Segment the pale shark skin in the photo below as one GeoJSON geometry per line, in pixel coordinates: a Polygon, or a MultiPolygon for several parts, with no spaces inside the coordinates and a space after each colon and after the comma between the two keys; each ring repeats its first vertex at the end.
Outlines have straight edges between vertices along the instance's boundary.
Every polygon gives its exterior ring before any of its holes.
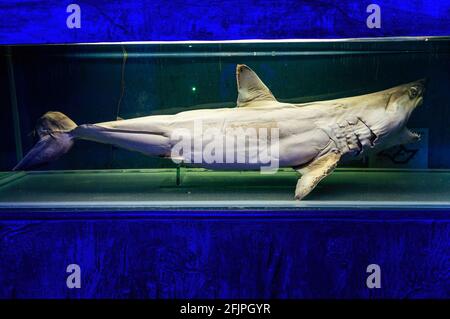
{"type": "MultiPolygon", "coordinates": [[[[356,155],[369,149],[380,148],[417,141],[420,136],[409,131],[405,126],[413,110],[423,102],[424,80],[401,85],[379,92],[353,97],[299,104],[294,104],[278,102],[268,88],[250,68],[244,65],[238,65],[236,71],[238,92],[237,107],[187,111],[172,115],[162,115],[93,124],[77,125],[62,113],[56,112],[47,112],[38,122],[37,131],[41,139],[37,144],[15,168],[16,171],[58,158],[70,149],[74,139],[84,139],[113,145],[152,156],[170,157],[172,149],[178,140],[172,138],[175,130],[183,129],[190,133],[193,145],[195,139],[208,139],[204,136],[195,136],[194,123],[201,120],[204,132],[207,127],[214,127],[224,134],[227,128],[279,128],[279,167],[292,167],[302,175],[297,184],[294,197],[299,200],[305,197],[320,181],[334,170],[342,156],[349,153],[356,155]]],[[[244,170],[249,169],[259,169],[264,163],[252,163],[248,161],[244,163],[202,163],[198,165],[207,168],[244,170]]],[[[234,152],[244,152],[247,150],[234,148],[234,152]]],[[[176,159],[188,162],[192,159],[176,159]]]]}

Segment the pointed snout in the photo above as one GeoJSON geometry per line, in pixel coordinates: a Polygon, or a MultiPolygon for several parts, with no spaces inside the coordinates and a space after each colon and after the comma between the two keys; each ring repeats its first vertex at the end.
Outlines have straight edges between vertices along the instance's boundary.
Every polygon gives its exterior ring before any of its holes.
{"type": "Polygon", "coordinates": [[[427,78],[423,78],[418,80],[415,82],[419,85],[425,86],[428,81],[428,80],[427,78]]]}
{"type": "MultiPolygon", "coordinates": [[[[403,93],[401,94],[407,93],[410,99],[416,99],[414,100],[422,99],[424,95],[427,82],[427,78],[424,78],[399,86],[394,89],[398,90],[403,93]]],[[[422,103],[417,103],[420,104],[422,103]]]]}
{"type": "Polygon", "coordinates": [[[421,96],[425,93],[426,85],[428,81],[428,79],[426,78],[422,78],[412,83],[412,86],[414,86],[420,89],[419,95],[421,96]]]}
{"type": "Polygon", "coordinates": [[[427,81],[426,77],[421,79],[414,82],[410,90],[410,96],[410,97],[414,99],[413,107],[416,108],[424,103],[423,102],[427,81]],[[415,91],[415,94],[413,94],[414,92],[415,91]],[[411,91],[413,89],[415,90],[411,91]]]}
{"type": "Polygon", "coordinates": [[[393,92],[397,92],[401,91],[405,89],[410,89],[408,88],[414,87],[420,91],[424,91],[427,84],[428,80],[427,78],[422,78],[415,81],[407,83],[402,84],[391,88],[390,90],[393,92]]]}

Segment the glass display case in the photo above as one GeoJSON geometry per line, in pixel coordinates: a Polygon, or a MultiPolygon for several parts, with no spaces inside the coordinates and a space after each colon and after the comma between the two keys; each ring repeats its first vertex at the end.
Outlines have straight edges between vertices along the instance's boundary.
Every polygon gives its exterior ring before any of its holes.
{"type": "Polygon", "coordinates": [[[0,207],[4,209],[27,208],[113,208],[117,209],[154,208],[244,208],[300,210],[304,208],[386,208],[391,209],[450,208],[450,128],[449,122],[450,80],[450,39],[445,37],[394,38],[341,40],[194,43],[129,43],[17,46],[0,48],[3,58],[0,65],[0,100],[2,105],[0,159],[0,207]],[[274,174],[262,174],[257,170],[214,170],[195,167],[166,158],[142,154],[111,145],[82,140],[77,141],[71,150],[57,160],[26,170],[11,171],[14,167],[36,143],[39,133],[35,129],[36,121],[48,111],[61,111],[78,124],[101,123],[157,115],[168,115],[190,110],[235,108],[237,99],[236,68],[237,64],[245,64],[255,71],[280,102],[299,104],[357,96],[380,91],[423,78],[427,79],[422,105],[412,112],[407,125],[412,131],[420,133],[420,141],[395,146],[341,159],[335,172],[321,181],[313,192],[300,201],[294,200],[294,190],[300,174],[290,167],[282,167],[274,174]]]}

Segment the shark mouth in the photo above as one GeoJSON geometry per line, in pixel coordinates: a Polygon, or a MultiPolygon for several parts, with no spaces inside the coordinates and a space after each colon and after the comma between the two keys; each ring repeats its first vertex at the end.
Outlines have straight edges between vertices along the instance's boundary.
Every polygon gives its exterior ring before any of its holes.
{"type": "Polygon", "coordinates": [[[410,134],[411,134],[411,138],[416,141],[419,141],[421,139],[421,135],[419,133],[415,132],[408,128],[407,129],[410,134]]]}

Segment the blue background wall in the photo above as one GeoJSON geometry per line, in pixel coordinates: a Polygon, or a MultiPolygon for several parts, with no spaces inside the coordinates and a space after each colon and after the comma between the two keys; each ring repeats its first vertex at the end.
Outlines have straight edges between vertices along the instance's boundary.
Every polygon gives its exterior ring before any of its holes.
{"type": "Polygon", "coordinates": [[[450,294],[450,223],[448,212],[424,211],[300,211],[287,212],[225,211],[212,210],[207,211],[100,212],[90,211],[66,212],[60,211],[25,213],[4,211],[0,216],[0,298],[261,298],[448,298],[450,294]],[[66,286],[66,267],[74,262],[81,267],[82,288],[70,290],[66,286]],[[381,266],[381,289],[368,289],[366,285],[367,266],[374,263],[381,266]]]}
{"type": "Polygon", "coordinates": [[[225,1],[197,0],[155,0],[151,1],[141,0],[128,1],[106,0],[51,0],[47,1],[31,0],[8,1],[0,0],[0,42],[4,44],[88,42],[110,41],[211,40],[311,38],[377,37],[382,36],[441,36],[450,34],[450,2],[446,0],[427,1],[423,0],[404,1],[400,0],[343,0],[339,1],[287,0],[283,1],[263,0],[229,0],[225,1]],[[80,4],[81,10],[81,29],[67,29],[66,24],[66,6],[72,3],[80,4]],[[382,24],[380,29],[369,29],[366,25],[367,14],[366,9],[371,2],[381,6],[382,24]]]}

